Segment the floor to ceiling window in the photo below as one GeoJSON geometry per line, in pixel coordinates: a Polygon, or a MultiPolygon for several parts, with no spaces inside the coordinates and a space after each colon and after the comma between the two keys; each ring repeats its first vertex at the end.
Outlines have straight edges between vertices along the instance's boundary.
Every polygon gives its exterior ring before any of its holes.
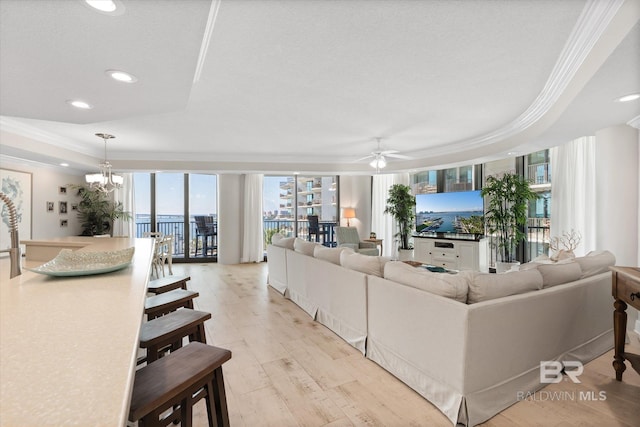
{"type": "Polygon", "coordinates": [[[271,242],[271,237],[277,232],[287,237],[295,236],[306,239],[310,239],[308,215],[317,215],[324,238],[320,241],[329,246],[334,245],[334,228],[337,222],[338,203],[339,197],[338,181],[336,176],[305,176],[294,175],[290,176],[264,176],[263,187],[263,202],[264,210],[263,214],[265,235],[265,246],[271,242]]]}
{"type": "Polygon", "coordinates": [[[206,174],[162,173],[134,173],[135,223],[136,237],[142,237],[144,232],[154,231],[173,236],[173,256],[175,260],[216,260],[218,251],[217,242],[217,176],[206,174]],[[202,224],[198,226],[196,219],[202,219],[202,224]]]}

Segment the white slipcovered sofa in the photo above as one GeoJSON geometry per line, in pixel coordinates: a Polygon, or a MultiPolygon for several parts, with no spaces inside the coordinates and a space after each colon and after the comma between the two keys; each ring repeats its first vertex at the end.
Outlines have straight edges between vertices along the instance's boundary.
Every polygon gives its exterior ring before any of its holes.
{"type": "Polygon", "coordinates": [[[561,264],[524,264],[521,271],[502,274],[463,272],[457,274],[435,273],[381,257],[366,256],[335,248],[319,249],[304,241],[283,240],[268,247],[269,284],[301,307],[308,313],[435,405],[455,424],[475,425],[485,421],[517,401],[518,397],[542,388],[539,372],[540,362],[550,360],[588,362],[613,347],[611,278],[608,267],[616,262],[610,252],[596,253],[561,264]]]}

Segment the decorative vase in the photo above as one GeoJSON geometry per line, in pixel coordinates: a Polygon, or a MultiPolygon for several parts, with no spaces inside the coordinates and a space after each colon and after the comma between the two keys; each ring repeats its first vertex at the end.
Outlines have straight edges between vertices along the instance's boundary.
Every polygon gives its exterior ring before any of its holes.
{"type": "Polygon", "coordinates": [[[398,249],[398,255],[399,261],[412,261],[414,258],[414,250],[412,249],[398,249]]]}

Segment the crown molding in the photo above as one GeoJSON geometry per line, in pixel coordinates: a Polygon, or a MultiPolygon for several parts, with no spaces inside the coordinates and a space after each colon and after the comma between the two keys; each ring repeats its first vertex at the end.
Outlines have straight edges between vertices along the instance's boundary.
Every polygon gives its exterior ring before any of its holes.
{"type": "Polygon", "coordinates": [[[0,116],[0,130],[14,134],[58,147],[93,157],[100,156],[99,150],[90,150],[88,147],[80,146],[74,140],[57,135],[40,129],[34,126],[29,125],[6,116],[0,116]]]}
{"type": "Polygon", "coordinates": [[[628,125],[637,129],[640,129],[640,115],[635,117],[626,123],[628,125]]]}
{"type": "Polygon", "coordinates": [[[626,0],[588,0],[543,88],[532,104],[517,118],[503,127],[478,137],[446,144],[444,146],[431,148],[427,154],[432,155],[442,155],[457,151],[485,147],[512,137],[524,131],[542,119],[560,99],[579,72],[581,67],[595,46],[607,29],[626,0]]]}

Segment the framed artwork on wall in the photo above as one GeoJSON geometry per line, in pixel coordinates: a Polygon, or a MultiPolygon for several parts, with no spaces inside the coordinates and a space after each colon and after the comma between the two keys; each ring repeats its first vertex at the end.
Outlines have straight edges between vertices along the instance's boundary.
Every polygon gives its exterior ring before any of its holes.
{"type": "MultiPolygon", "coordinates": [[[[16,214],[18,226],[19,240],[27,240],[31,239],[32,209],[32,174],[19,171],[4,169],[0,169],[0,191],[6,195],[13,203],[16,209],[16,214]]],[[[0,202],[2,206],[0,212],[0,248],[5,249],[11,247],[10,232],[10,219],[9,210],[4,202],[0,202]]],[[[0,256],[8,256],[5,252],[0,256]]]]}
{"type": "Polygon", "coordinates": [[[68,210],[68,206],[66,201],[60,201],[59,204],[59,213],[62,214],[67,214],[68,210]]]}
{"type": "Polygon", "coordinates": [[[46,203],[46,211],[51,213],[54,212],[54,202],[48,201],[46,203]]]}
{"type": "Polygon", "coordinates": [[[59,193],[62,195],[66,195],[67,193],[67,187],[65,186],[60,186],[59,189],[59,193]]]}
{"type": "Polygon", "coordinates": [[[64,219],[65,220],[60,220],[60,227],[67,227],[68,225],[68,220],[64,219]]]}

